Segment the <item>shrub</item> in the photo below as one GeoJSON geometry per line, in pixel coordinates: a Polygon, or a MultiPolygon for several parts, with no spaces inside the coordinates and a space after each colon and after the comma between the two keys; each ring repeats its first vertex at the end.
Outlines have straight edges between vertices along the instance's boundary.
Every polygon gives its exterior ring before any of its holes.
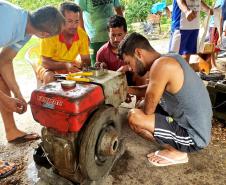
{"type": "Polygon", "coordinates": [[[49,5],[53,5],[57,6],[63,1],[61,0],[9,0],[10,2],[19,6],[23,8],[31,11],[43,6],[49,5]]]}
{"type": "Polygon", "coordinates": [[[125,16],[128,24],[135,22],[140,22],[145,21],[150,11],[150,8],[152,4],[156,2],[156,0],[130,0],[130,1],[124,4],[125,8],[125,16]]]}

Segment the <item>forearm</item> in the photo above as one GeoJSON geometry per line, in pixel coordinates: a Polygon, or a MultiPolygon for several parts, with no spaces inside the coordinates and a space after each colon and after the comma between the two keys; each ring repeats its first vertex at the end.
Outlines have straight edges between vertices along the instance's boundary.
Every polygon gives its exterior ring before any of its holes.
{"type": "Polygon", "coordinates": [[[57,70],[68,70],[70,64],[69,63],[71,62],[63,62],[52,60],[53,59],[43,57],[42,66],[47,69],[50,70],[54,71],[57,70]]]}
{"type": "Polygon", "coordinates": [[[4,62],[2,61],[1,60],[0,64],[1,62],[0,73],[3,79],[10,91],[12,91],[15,96],[16,97],[20,97],[18,98],[22,97],[22,94],[21,93],[15,77],[12,61],[10,60],[5,60],[4,62]]]}
{"type": "Polygon", "coordinates": [[[17,84],[15,76],[12,62],[17,53],[17,52],[10,48],[3,48],[1,52],[0,50],[0,74],[10,91],[11,90],[14,94],[15,96],[20,98],[22,97],[18,84],[17,84]]]}
{"type": "Polygon", "coordinates": [[[201,1],[201,6],[202,10],[206,12],[207,13],[211,10],[209,6],[202,0],[201,1]]]}
{"type": "Polygon", "coordinates": [[[150,115],[154,113],[157,106],[158,102],[155,102],[154,100],[155,98],[150,94],[148,94],[146,93],[144,101],[144,113],[148,115],[150,115]]]}
{"type": "Polygon", "coordinates": [[[177,0],[177,3],[179,7],[183,13],[186,13],[189,9],[185,1],[186,0],[177,0]]]}
{"type": "Polygon", "coordinates": [[[7,107],[7,103],[6,103],[9,98],[7,95],[0,90],[0,106],[4,107],[5,109],[7,107]]]}
{"type": "Polygon", "coordinates": [[[87,67],[91,65],[91,63],[90,56],[88,55],[86,56],[81,56],[81,67],[87,67]]]}
{"type": "Polygon", "coordinates": [[[0,102],[2,102],[5,98],[5,94],[0,90],[0,102]]]}
{"type": "Polygon", "coordinates": [[[146,90],[147,86],[148,85],[144,85],[140,86],[129,86],[128,89],[128,93],[134,95],[135,95],[139,98],[146,96],[145,95],[146,90]]]}

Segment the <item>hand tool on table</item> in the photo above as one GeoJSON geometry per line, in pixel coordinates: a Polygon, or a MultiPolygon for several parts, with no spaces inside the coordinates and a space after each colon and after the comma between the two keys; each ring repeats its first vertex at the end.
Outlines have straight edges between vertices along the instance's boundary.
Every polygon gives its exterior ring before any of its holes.
{"type": "Polygon", "coordinates": [[[54,77],[56,80],[70,80],[78,82],[90,82],[93,80],[87,77],[89,77],[93,76],[93,72],[77,72],[77,73],[61,74],[55,74],[54,77]]]}

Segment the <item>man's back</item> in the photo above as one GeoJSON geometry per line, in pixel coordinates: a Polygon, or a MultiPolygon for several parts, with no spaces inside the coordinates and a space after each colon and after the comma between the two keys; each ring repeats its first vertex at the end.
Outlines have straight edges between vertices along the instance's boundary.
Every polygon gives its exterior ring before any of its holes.
{"type": "Polygon", "coordinates": [[[1,27],[0,32],[1,37],[0,38],[0,47],[4,46],[5,47],[9,46],[17,42],[25,39],[25,35],[27,20],[28,14],[29,13],[24,10],[5,1],[0,1],[0,23],[1,27]]]}

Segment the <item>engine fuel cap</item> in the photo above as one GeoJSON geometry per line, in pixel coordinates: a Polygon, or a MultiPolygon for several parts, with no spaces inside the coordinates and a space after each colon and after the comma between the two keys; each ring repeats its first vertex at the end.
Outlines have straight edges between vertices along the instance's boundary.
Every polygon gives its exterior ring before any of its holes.
{"type": "Polygon", "coordinates": [[[76,82],[71,80],[63,80],[62,82],[61,80],[61,85],[62,89],[67,90],[68,90],[72,89],[76,87],[76,82]]]}

